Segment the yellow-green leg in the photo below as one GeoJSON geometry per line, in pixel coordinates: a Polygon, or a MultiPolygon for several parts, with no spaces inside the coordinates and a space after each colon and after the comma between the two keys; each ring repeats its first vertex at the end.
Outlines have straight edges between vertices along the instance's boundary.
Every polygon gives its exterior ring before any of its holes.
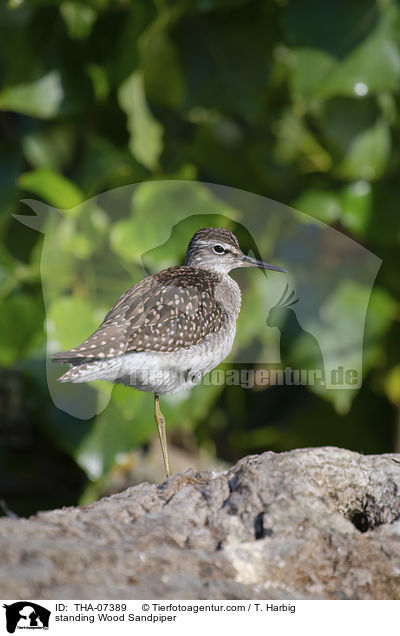
{"type": "Polygon", "coordinates": [[[154,393],[155,403],[155,419],[157,426],[160,441],[164,464],[166,476],[167,478],[171,476],[171,471],[169,461],[167,445],[166,430],[166,426],[165,419],[160,409],[159,400],[159,396],[154,393]]]}

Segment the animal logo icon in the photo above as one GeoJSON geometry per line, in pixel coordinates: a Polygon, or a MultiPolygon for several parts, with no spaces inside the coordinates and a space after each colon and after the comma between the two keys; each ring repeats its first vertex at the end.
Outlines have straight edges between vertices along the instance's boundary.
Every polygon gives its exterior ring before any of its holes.
{"type": "Polygon", "coordinates": [[[6,626],[8,633],[13,634],[17,628],[27,629],[31,628],[38,629],[48,629],[49,621],[51,612],[47,609],[35,603],[28,601],[21,601],[9,605],[5,604],[3,606],[6,611],[6,626]]]}

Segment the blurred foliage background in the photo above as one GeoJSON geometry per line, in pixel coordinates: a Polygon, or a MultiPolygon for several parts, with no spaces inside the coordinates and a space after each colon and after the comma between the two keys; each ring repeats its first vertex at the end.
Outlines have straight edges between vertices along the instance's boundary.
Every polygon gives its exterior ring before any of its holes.
{"type": "MultiPolygon", "coordinates": [[[[205,181],[247,190],[292,206],[344,232],[383,259],[367,314],[366,334],[374,333],[374,347],[369,351],[363,385],[345,409],[304,387],[277,387],[259,391],[220,386],[195,389],[184,402],[166,404],[165,411],[177,457],[176,465],[203,465],[221,460],[231,463],[245,454],[311,445],[335,444],[371,454],[399,450],[400,362],[399,358],[400,124],[400,8],[396,0],[338,0],[325,3],[315,0],[98,0],[84,1],[10,0],[0,6],[0,498],[18,514],[87,500],[141,478],[159,477],[150,460],[155,432],[150,396],[116,386],[110,404],[100,416],[82,422],[54,406],[47,387],[45,317],[40,274],[43,235],[16,221],[11,213],[30,214],[21,200],[34,197],[58,208],[70,208],[110,188],[156,179],[205,181]]],[[[111,302],[143,273],[130,258],[130,242],[138,238],[133,230],[102,210],[90,209],[77,220],[66,216],[59,265],[65,275],[64,293],[52,302],[50,320],[65,327],[65,348],[86,337],[103,319],[104,307],[92,307],[85,294],[89,285],[82,264],[99,259],[106,244],[115,255],[116,271],[122,267],[121,289],[109,288],[111,302]]],[[[141,199],[141,222],[151,233],[160,211],[150,197],[141,199]]],[[[168,263],[148,255],[154,270],[182,259],[179,248],[168,263]]]]}

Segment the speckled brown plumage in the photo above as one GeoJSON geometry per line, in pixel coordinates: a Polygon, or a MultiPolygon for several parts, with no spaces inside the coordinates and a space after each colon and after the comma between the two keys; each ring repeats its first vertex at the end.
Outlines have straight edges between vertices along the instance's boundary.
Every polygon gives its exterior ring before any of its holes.
{"type": "Polygon", "coordinates": [[[64,362],[83,362],[83,359],[93,360],[119,356],[127,353],[148,351],[159,352],[172,352],[198,344],[209,334],[219,330],[226,317],[224,310],[215,298],[214,291],[219,279],[217,275],[194,267],[178,266],[161,271],[141,281],[123,294],[109,312],[96,332],[79,346],[53,356],[53,361],[64,362]]]}

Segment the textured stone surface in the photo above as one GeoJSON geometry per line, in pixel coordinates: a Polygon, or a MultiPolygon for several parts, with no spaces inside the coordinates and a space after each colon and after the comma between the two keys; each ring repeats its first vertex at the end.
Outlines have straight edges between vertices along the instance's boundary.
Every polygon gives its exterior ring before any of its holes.
{"type": "Polygon", "coordinates": [[[243,598],[400,599],[400,455],[365,456],[338,448],[311,448],[278,454],[270,453],[245,458],[226,472],[180,473],[159,486],[144,483],[86,507],[70,508],[43,513],[26,520],[0,519],[0,598],[62,599],[67,598],[163,598],[228,599],[243,598]]]}

